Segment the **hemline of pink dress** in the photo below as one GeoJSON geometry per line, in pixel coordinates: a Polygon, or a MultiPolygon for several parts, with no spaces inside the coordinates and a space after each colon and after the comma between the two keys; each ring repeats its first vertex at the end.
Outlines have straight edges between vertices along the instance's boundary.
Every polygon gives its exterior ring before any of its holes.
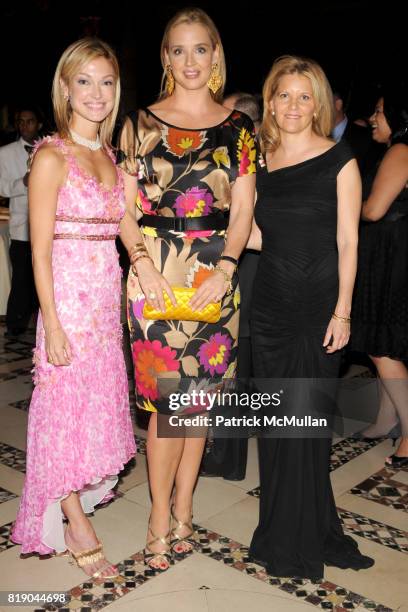
{"type": "Polygon", "coordinates": [[[60,502],[73,491],[78,492],[85,513],[92,512],[96,505],[112,496],[111,490],[118,480],[118,474],[136,452],[129,406],[127,375],[122,348],[122,329],[120,319],[121,295],[121,275],[115,241],[125,209],[122,174],[118,168],[116,185],[112,188],[103,185],[81,168],[66,142],[54,135],[38,143],[36,149],[46,142],[60,150],[69,165],[67,178],[58,195],[52,262],[54,293],[58,317],[71,345],[73,357],[70,366],[55,366],[48,363],[41,312],[38,317],[36,345],[34,353],[34,389],[29,410],[27,441],[27,472],[19,509],[10,539],[21,545],[21,552],[46,554],[65,551],[63,516],[60,502]]]}

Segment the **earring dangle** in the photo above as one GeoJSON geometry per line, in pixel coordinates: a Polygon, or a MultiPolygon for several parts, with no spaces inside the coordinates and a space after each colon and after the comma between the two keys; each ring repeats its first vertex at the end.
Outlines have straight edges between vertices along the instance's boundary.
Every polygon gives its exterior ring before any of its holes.
{"type": "Polygon", "coordinates": [[[170,64],[167,64],[165,69],[166,71],[166,91],[169,96],[171,96],[174,90],[175,86],[175,82],[174,78],[170,64]]]}
{"type": "Polygon", "coordinates": [[[218,90],[222,87],[223,82],[222,77],[220,73],[218,68],[218,64],[215,63],[212,67],[210,77],[207,83],[207,85],[213,94],[215,95],[218,90]]]}
{"type": "Polygon", "coordinates": [[[275,116],[275,111],[272,111],[272,116],[275,116]]]}

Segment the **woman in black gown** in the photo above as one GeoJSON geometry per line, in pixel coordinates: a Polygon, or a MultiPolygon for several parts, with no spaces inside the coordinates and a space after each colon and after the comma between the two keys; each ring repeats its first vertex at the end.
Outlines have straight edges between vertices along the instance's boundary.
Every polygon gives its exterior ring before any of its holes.
{"type": "MultiPolygon", "coordinates": [[[[359,214],[361,206],[361,183],[356,162],[346,143],[335,144],[328,138],[332,125],[332,93],[322,70],[314,61],[288,56],[277,59],[264,85],[264,116],[260,134],[261,151],[254,225],[248,247],[261,249],[258,271],[254,285],[251,319],[255,377],[264,379],[271,378],[335,379],[339,374],[340,351],[349,340],[351,302],[356,270],[359,214]]],[[[265,567],[271,575],[322,578],[324,564],[356,569],[371,567],[373,560],[359,553],[356,542],[344,534],[335,507],[329,472],[331,438],[273,438],[265,436],[259,438],[260,481],[260,518],[251,543],[250,556],[265,567]]],[[[303,415],[311,414],[313,408],[305,395],[300,408],[303,415]]]]}
{"type": "Polygon", "coordinates": [[[408,466],[408,369],[406,364],[408,357],[408,92],[406,87],[385,88],[378,100],[373,114],[370,118],[374,140],[387,146],[387,150],[379,166],[369,194],[362,207],[363,222],[360,233],[358,272],[353,302],[353,332],[351,344],[354,350],[368,353],[376,368],[381,383],[379,387],[380,405],[376,423],[364,430],[358,437],[373,438],[387,435],[394,436],[400,421],[402,437],[395,454],[387,458],[386,463],[394,468],[408,466]]]}

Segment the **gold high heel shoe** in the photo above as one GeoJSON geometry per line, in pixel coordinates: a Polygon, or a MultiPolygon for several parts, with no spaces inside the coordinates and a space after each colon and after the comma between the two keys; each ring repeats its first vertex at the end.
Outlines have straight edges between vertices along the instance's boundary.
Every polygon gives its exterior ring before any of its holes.
{"type": "Polygon", "coordinates": [[[84,571],[84,568],[88,565],[93,564],[103,559],[107,562],[105,565],[90,576],[87,574],[88,577],[95,579],[101,578],[104,580],[110,580],[118,577],[119,575],[118,570],[115,574],[102,575],[104,570],[108,567],[112,567],[112,564],[107,561],[104,554],[102,543],[98,540],[98,545],[94,548],[76,552],[68,548],[66,548],[73,562],[75,562],[78,567],[84,571]]]}
{"type": "Polygon", "coordinates": [[[190,537],[194,534],[194,529],[192,525],[192,520],[193,516],[192,514],[189,522],[182,522],[175,516],[174,511],[172,506],[171,511],[171,520],[177,524],[171,528],[171,547],[174,553],[180,556],[187,555],[193,552],[196,544],[194,540],[190,537]],[[181,536],[175,531],[181,529],[186,527],[190,530],[185,536],[181,536]],[[187,549],[177,551],[175,548],[181,544],[188,545],[187,549]]]}
{"type": "Polygon", "coordinates": [[[148,530],[153,537],[154,538],[146,543],[144,551],[144,560],[146,565],[152,570],[162,572],[167,571],[171,565],[172,559],[171,549],[169,540],[171,535],[171,530],[169,530],[165,536],[158,536],[152,531],[151,524],[151,520],[149,517],[148,530]],[[161,542],[165,548],[160,551],[153,551],[150,546],[156,542],[161,542]],[[152,565],[157,562],[158,566],[152,565]]]}

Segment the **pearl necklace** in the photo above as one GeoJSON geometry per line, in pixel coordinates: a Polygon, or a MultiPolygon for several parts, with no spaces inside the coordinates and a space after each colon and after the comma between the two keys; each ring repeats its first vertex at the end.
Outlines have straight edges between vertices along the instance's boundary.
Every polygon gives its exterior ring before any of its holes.
{"type": "Polygon", "coordinates": [[[92,151],[96,151],[102,147],[98,134],[96,140],[91,140],[81,136],[75,132],[74,132],[71,128],[70,133],[72,140],[78,144],[79,144],[88,148],[92,151]]]}

